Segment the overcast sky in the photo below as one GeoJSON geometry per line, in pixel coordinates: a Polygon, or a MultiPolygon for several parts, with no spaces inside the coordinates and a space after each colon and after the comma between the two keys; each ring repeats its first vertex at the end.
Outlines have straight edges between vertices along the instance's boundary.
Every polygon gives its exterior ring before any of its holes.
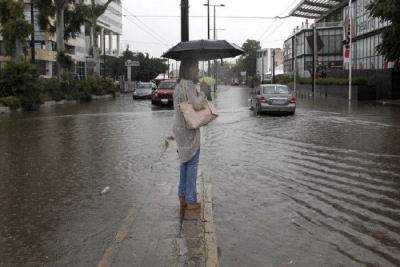
{"type": "MultiPolygon", "coordinates": [[[[296,26],[300,26],[306,20],[302,18],[270,19],[277,16],[285,17],[301,0],[209,0],[210,5],[224,5],[224,7],[216,6],[216,27],[217,39],[223,39],[241,46],[249,39],[260,41],[262,48],[282,48],[284,40],[289,37],[296,26]]],[[[129,50],[136,52],[149,53],[150,57],[159,57],[171,47],[181,41],[181,35],[180,0],[122,0],[123,24],[123,35],[121,38],[124,50],[129,42],[129,50]]],[[[189,40],[208,39],[207,30],[208,26],[207,19],[207,0],[189,0],[189,40]]],[[[214,29],[214,7],[210,6],[210,28],[214,29]]],[[[214,32],[210,31],[210,39],[214,38],[214,32]]]]}

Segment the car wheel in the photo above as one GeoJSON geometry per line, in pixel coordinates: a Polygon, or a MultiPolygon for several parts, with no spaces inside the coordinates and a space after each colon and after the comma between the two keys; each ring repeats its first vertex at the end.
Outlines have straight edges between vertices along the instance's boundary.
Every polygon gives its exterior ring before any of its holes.
{"type": "Polygon", "coordinates": [[[289,115],[294,115],[295,113],[295,111],[291,112],[289,112],[289,115]]]}
{"type": "Polygon", "coordinates": [[[260,115],[260,111],[259,106],[257,103],[254,109],[254,114],[257,115],[255,116],[260,115]]]}

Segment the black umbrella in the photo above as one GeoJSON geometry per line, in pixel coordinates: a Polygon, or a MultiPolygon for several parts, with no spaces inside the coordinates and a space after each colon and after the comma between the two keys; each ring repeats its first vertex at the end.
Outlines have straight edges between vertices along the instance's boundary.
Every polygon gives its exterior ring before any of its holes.
{"type": "Polygon", "coordinates": [[[174,59],[180,61],[187,57],[193,57],[200,61],[204,61],[214,59],[219,59],[235,57],[242,54],[247,52],[235,44],[227,42],[226,40],[205,40],[195,40],[191,41],[181,42],[171,48],[160,57],[174,59]]]}

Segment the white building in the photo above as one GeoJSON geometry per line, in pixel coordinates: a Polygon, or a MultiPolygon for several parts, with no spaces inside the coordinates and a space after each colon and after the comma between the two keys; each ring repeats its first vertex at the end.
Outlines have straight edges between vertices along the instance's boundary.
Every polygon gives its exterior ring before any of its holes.
{"type": "MultiPolygon", "coordinates": [[[[106,57],[120,57],[120,37],[122,34],[122,3],[111,3],[104,14],[97,20],[99,32],[97,32],[99,45],[98,46],[101,50],[101,74],[103,73],[104,51],[106,57]]],[[[56,55],[57,51],[56,44],[56,37],[40,30],[36,23],[37,10],[34,10],[35,36],[34,35],[35,45],[35,63],[39,66],[41,74],[46,75],[55,76],[57,72],[56,55]]],[[[65,49],[75,64],[75,70],[71,71],[76,72],[82,76],[87,76],[93,66],[93,59],[89,54],[89,50],[93,43],[90,32],[91,28],[88,24],[81,27],[81,34],[77,38],[69,40],[65,42],[65,49]]],[[[31,1],[25,1],[25,16],[28,21],[31,21],[31,1]]],[[[4,67],[5,62],[9,61],[10,57],[3,55],[0,50],[0,68],[4,67]]],[[[31,60],[31,49],[26,56],[26,60],[31,60]]],[[[96,3],[104,3],[104,0],[96,0],[96,3]]],[[[86,0],[88,5],[90,1],[86,0]]],[[[0,42],[2,41],[0,36],[0,42]]]]}
{"type": "MultiPolygon", "coordinates": [[[[256,70],[257,76],[261,77],[261,81],[268,79],[270,79],[271,74],[273,70],[273,64],[275,64],[275,71],[282,70],[283,70],[283,56],[282,49],[280,48],[265,48],[263,49],[257,50],[256,57],[256,70]],[[275,52],[274,61],[276,62],[273,62],[273,53],[275,52]]],[[[275,72],[276,76],[277,72],[275,72]]]]}

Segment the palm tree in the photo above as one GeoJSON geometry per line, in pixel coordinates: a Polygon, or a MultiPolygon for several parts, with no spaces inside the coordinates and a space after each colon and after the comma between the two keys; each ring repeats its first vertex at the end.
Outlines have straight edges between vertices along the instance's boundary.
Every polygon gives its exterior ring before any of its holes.
{"type": "Polygon", "coordinates": [[[24,12],[24,0],[18,0],[17,2],[10,0],[0,0],[0,22],[2,26],[0,30],[0,34],[2,35],[6,54],[12,56],[13,60],[18,63],[21,62],[22,43],[34,32],[34,27],[25,19],[24,12]]]}

